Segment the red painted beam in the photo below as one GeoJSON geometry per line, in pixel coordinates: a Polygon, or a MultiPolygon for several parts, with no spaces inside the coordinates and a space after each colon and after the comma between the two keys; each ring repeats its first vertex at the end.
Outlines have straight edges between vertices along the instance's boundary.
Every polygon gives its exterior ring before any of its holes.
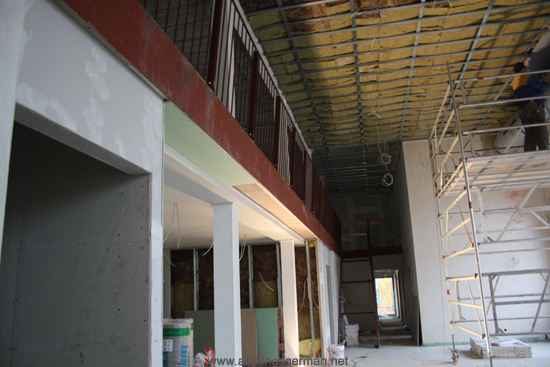
{"type": "Polygon", "coordinates": [[[60,6],[123,60],[126,60],[133,65],[149,80],[213,139],[268,190],[321,240],[334,251],[341,256],[340,238],[335,239],[328,233],[254,143],[182,54],[163,31],[159,27],[137,0],[57,0],[60,6]]]}

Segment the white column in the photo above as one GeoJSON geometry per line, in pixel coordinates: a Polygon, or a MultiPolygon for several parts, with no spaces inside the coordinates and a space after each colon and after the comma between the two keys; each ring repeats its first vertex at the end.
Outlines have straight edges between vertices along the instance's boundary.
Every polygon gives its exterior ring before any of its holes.
{"type": "Polygon", "coordinates": [[[298,321],[298,311],[296,284],[294,241],[290,240],[280,242],[281,252],[281,264],[283,300],[284,331],[285,347],[285,358],[299,358],[299,344],[298,321]]]}
{"type": "Polygon", "coordinates": [[[15,106],[15,101],[16,85],[17,81],[25,12],[25,1],[21,0],[1,0],[0,5],[0,48],[1,52],[0,59],[0,254],[1,252],[1,242],[3,237],[4,217],[4,210],[6,202],[7,188],[11,147],[15,106]]]}
{"type": "Polygon", "coordinates": [[[235,358],[237,364],[242,355],[241,326],[240,291],[240,272],[238,254],[239,241],[238,226],[238,208],[231,203],[213,205],[214,213],[213,217],[214,263],[214,312],[215,334],[215,353],[217,358],[235,358]]]}

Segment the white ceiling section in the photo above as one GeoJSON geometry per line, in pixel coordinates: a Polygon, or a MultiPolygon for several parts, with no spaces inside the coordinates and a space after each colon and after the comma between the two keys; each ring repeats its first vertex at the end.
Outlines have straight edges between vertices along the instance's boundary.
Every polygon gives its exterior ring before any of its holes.
{"type": "Polygon", "coordinates": [[[165,146],[164,167],[164,200],[163,217],[165,242],[163,247],[173,249],[178,248],[201,247],[208,247],[212,244],[213,226],[213,213],[212,204],[232,202],[239,208],[239,239],[242,245],[246,235],[246,244],[252,244],[271,243],[283,240],[293,240],[297,243],[303,243],[304,239],[286,226],[274,216],[234,188],[223,185],[205,172],[199,167],[169,146],[165,146]]]}

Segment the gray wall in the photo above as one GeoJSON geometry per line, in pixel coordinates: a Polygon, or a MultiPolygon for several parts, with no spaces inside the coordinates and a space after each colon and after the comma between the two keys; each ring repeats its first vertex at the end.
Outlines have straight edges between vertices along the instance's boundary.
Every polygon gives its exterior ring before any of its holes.
{"type": "MultiPolygon", "coordinates": [[[[339,198],[332,200],[334,206],[343,225],[342,230],[342,250],[367,249],[367,244],[365,234],[366,230],[366,226],[357,226],[353,227],[345,226],[346,223],[361,222],[371,219],[389,219],[383,228],[392,228],[391,218],[395,218],[395,203],[393,195],[376,195],[339,198]]],[[[374,239],[373,246],[393,245],[397,245],[398,238],[391,236],[391,230],[386,229],[381,237],[374,239]],[[381,239],[385,239],[388,241],[375,241],[381,239]],[[386,243],[376,243],[378,242],[388,242],[386,243]]],[[[374,227],[382,227],[380,226],[373,226],[371,229],[373,235],[381,229],[374,227]]]]}
{"type": "Polygon", "coordinates": [[[148,354],[148,298],[148,249],[150,228],[146,225],[150,210],[149,197],[149,175],[128,175],[17,123],[14,129],[2,256],[2,266],[0,270],[0,322],[2,329],[0,365],[27,366],[36,364],[54,366],[81,365],[85,366],[144,365],[148,354]]]}

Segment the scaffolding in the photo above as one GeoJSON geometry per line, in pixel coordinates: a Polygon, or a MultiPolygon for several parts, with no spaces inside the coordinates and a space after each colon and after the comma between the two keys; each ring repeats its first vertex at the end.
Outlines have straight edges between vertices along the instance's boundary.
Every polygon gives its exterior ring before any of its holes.
{"type": "MultiPolygon", "coordinates": [[[[521,121],[516,113],[504,127],[481,130],[462,131],[461,116],[471,107],[487,106],[491,108],[503,104],[513,104],[526,99],[499,100],[502,93],[513,79],[514,75],[506,75],[453,81],[448,65],[449,80],[445,96],[430,135],[431,158],[446,286],[452,343],[452,361],[457,363],[458,355],[455,343],[455,330],[460,329],[485,340],[489,362],[493,367],[493,355],[491,351],[491,337],[550,334],[550,296],[549,292],[550,264],[550,151],[516,152],[518,139],[523,143],[521,121]],[[466,96],[465,85],[496,78],[508,79],[495,97],[489,101],[473,102],[468,100],[481,99],[487,100],[487,96],[466,96]],[[508,139],[501,139],[504,134],[509,134],[508,139]]],[[[529,126],[546,126],[550,124],[545,123],[529,126]]]]}

